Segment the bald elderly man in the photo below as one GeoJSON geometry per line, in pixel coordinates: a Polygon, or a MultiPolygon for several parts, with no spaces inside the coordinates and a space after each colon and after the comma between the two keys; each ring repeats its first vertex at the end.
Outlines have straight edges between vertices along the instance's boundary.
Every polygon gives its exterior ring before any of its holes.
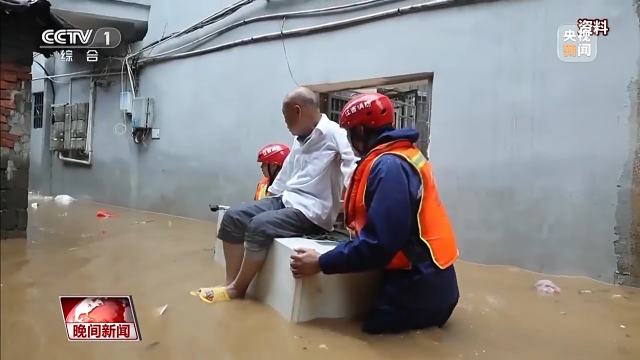
{"type": "Polygon", "coordinates": [[[339,213],[342,189],[348,184],[357,160],[348,141],[346,132],[320,112],[317,96],[311,90],[301,87],[288,94],[283,101],[282,110],[287,128],[295,138],[290,154],[286,159],[280,172],[270,187],[266,198],[231,208],[224,214],[217,236],[223,243],[224,256],[226,263],[226,283],[212,288],[202,288],[194,293],[204,301],[210,303],[244,297],[251,282],[263,265],[268,250],[275,238],[295,237],[318,234],[333,230],[333,225],[339,213]]]}

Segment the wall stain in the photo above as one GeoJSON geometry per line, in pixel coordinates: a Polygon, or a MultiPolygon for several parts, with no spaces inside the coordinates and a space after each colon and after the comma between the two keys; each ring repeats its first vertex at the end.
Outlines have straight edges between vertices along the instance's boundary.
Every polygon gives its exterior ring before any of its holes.
{"type": "MultiPolygon", "coordinates": [[[[629,195],[630,201],[625,200],[627,192],[622,184],[626,175],[623,173],[619,192],[620,196],[620,201],[617,214],[618,224],[616,228],[616,233],[618,237],[614,247],[618,260],[617,283],[629,286],[640,287],[640,57],[638,60],[638,74],[630,83],[628,89],[630,97],[630,103],[631,107],[629,123],[634,131],[634,146],[633,161],[631,179],[631,187],[629,195]],[[631,212],[630,228],[625,231],[620,215],[620,208],[623,206],[628,209],[625,205],[630,202],[631,212]]],[[[640,29],[640,0],[635,0],[633,2],[639,21],[639,31],[640,29]]]]}

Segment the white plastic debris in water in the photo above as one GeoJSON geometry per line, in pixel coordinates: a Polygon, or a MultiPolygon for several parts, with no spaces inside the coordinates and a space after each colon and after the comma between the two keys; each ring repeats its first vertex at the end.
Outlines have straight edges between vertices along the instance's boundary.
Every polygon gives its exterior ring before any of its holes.
{"type": "Polygon", "coordinates": [[[55,202],[61,204],[69,204],[75,200],[74,198],[68,195],[59,195],[54,198],[54,200],[55,202]]]}
{"type": "Polygon", "coordinates": [[[33,209],[37,209],[39,205],[38,203],[32,203],[31,206],[33,209]]]}
{"type": "Polygon", "coordinates": [[[168,304],[165,305],[156,309],[156,312],[157,316],[160,316],[164,314],[168,306],[168,304]]]}
{"type": "Polygon", "coordinates": [[[535,285],[536,288],[538,292],[549,294],[556,294],[561,292],[560,288],[551,281],[549,280],[539,280],[535,285]]]}

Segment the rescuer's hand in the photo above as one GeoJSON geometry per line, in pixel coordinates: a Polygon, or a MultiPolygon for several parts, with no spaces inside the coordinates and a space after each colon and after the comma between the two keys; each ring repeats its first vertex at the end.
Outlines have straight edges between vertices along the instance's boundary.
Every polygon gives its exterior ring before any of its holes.
{"type": "Polygon", "coordinates": [[[295,253],[291,258],[290,268],[294,277],[297,278],[302,278],[314,275],[321,272],[319,261],[320,254],[316,251],[312,249],[302,248],[294,249],[295,253]]]}

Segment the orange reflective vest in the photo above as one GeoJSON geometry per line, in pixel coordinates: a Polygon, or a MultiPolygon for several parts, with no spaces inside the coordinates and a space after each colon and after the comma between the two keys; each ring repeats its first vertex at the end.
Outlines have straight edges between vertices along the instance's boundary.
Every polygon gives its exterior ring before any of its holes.
{"type": "MultiPolygon", "coordinates": [[[[407,140],[400,140],[381,145],[373,149],[361,161],[352,176],[350,184],[345,195],[344,208],[345,222],[350,230],[358,234],[367,222],[367,211],[365,203],[365,194],[368,178],[373,164],[381,155],[392,154],[400,157],[411,163],[420,175],[422,183],[422,196],[417,216],[420,240],[426,245],[433,260],[439,268],[444,269],[452,265],[457,259],[459,255],[452,226],[449,220],[444,206],[440,200],[430,164],[417,147],[407,140]]],[[[401,250],[387,266],[386,269],[411,269],[411,263],[405,253],[401,250]]]]}
{"type": "Polygon", "coordinates": [[[266,197],[267,192],[269,184],[269,178],[265,177],[263,177],[261,181],[258,183],[256,191],[254,198],[255,201],[260,200],[266,197]]]}

